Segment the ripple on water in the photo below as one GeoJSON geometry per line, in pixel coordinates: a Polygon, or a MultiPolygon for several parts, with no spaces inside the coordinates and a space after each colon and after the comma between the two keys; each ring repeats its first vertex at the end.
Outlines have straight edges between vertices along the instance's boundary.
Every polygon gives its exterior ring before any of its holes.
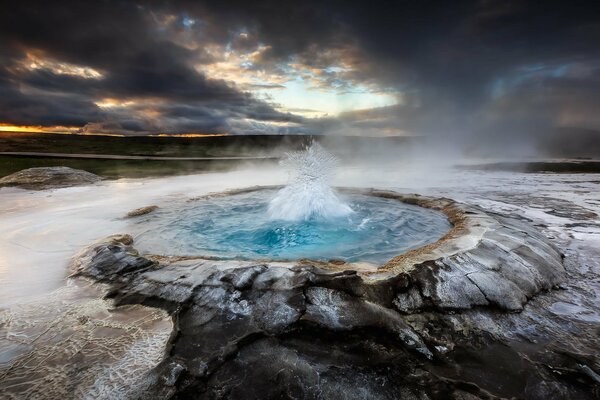
{"type": "Polygon", "coordinates": [[[451,225],[444,214],[433,210],[403,203],[397,200],[357,194],[342,196],[344,201],[354,210],[349,215],[335,218],[311,218],[306,220],[290,221],[269,218],[268,203],[277,192],[270,190],[260,190],[255,192],[207,198],[162,209],[158,212],[135,220],[130,230],[136,233],[136,247],[146,253],[169,255],[196,255],[250,259],[272,259],[279,260],[305,258],[324,260],[336,258],[350,262],[361,261],[382,263],[403,252],[436,241],[447,232],[451,225]]]}

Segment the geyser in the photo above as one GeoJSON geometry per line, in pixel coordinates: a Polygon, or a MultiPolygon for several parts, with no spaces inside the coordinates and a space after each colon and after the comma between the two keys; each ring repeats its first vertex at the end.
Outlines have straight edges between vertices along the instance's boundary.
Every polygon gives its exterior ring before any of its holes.
{"type": "Polygon", "coordinates": [[[278,192],[276,196],[269,203],[268,212],[271,219],[291,221],[329,219],[347,216],[352,213],[352,209],[340,199],[330,186],[328,181],[333,175],[337,162],[336,158],[317,143],[313,142],[305,151],[288,152],[281,164],[287,169],[290,176],[290,183],[278,192]]]}
{"type": "Polygon", "coordinates": [[[353,210],[349,215],[330,218],[317,218],[313,216],[307,219],[294,220],[272,219],[269,213],[270,199],[281,194],[267,188],[249,192],[203,198],[187,204],[186,208],[161,209],[159,213],[138,219],[132,231],[143,232],[135,236],[138,249],[152,254],[206,256],[226,258],[291,260],[301,258],[324,260],[335,258],[351,262],[358,261],[381,263],[405,251],[437,240],[451,227],[443,213],[394,200],[362,194],[346,194],[343,198],[353,210]]]}
{"type": "Polygon", "coordinates": [[[210,196],[186,203],[185,207],[162,208],[160,212],[137,221],[137,246],[143,251],[168,255],[205,256],[225,258],[289,260],[307,258],[320,260],[339,259],[349,262],[363,261],[380,264],[405,251],[436,241],[451,227],[443,213],[390,199],[357,193],[340,195],[328,184],[336,165],[336,158],[315,142],[303,152],[290,152],[282,163],[290,172],[290,184],[277,191],[270,189],[251,190],[222,196],[210,196]]]}

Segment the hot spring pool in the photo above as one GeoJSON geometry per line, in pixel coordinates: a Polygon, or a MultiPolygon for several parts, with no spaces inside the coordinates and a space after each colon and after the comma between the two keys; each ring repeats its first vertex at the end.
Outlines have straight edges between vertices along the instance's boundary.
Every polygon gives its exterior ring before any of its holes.
{"type": "Polygon", "coordinates": [[[444,214],[433,210],[403,203],[397,200],[358,194],[351,194],[339,196],[354,210],[350,215],[326,219],[316,218],[294,221],[269,218],[268,204],[277,192],[273,190],[259,190],[246,193],[211,197],[188,202],[168,208],[162,208],[152,214],[135,220],[132,232],[136,232],[136,248],[145,253],[175,256],[179,255],[208,256],[223,258],[288,260],[303,258],[319,260],[340,259],[349,262],[363,261],[381,264],[401,253],[436,241],[448,231],[451,226],[444,214]]]}

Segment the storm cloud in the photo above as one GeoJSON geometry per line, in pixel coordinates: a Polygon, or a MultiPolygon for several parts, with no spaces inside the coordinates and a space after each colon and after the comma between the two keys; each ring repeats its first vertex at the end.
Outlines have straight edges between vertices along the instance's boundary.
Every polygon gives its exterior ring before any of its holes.
{"type": "Polygon", "coordinates": [[[18,2],[0,12],[0,122],[8,124],[107,127],[128,132],[284,133],[398,135],[431,135],[455,141],[480,139],[538,141],[566,127],[600,130],[600,14],[592,1],[501,1],[491,0],[441,2],[315,1],[291,2],[268,1],[146,2],[105,0],[96,2],[18,2]]]}

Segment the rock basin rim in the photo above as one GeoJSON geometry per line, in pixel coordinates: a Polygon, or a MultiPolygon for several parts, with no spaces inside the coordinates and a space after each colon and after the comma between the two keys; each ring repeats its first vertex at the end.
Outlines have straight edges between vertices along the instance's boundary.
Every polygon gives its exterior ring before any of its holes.
{"type": "MultiPolygon", "coordinates": [[[[482,209],[446,198],[427,197],[416,194],[401,194],[395,191],[372,189],[338,188],[340,192],[384,197],[439,211],[445,214],[452,226],[442,238],[430,244],[397,255],[381,266],[361,262],[351,263],[305,259],[286,261],[221,259],[212,257],[144,255],[143,260],[158,265],[175,265],[179,263],[190,265],[194,263],[228,265],[238,268],[260,265],[282,268],[309,266],[331,273],[355,273],[367,287],[392,282],[402,289],[398,295],[397,306],[400,311],[410,313],[431,307],[443,309],[467,309],[476,306],[495,306],[506,310],[519,311],[527,301],[540,291],[553,289],[566,279],[560,251],[532,226],[517,219],[486,212],[482,209]]],[[[280,186],[258,186],[209,194],[187,200],[193,201],[208,197],[225,196],[275,188],[280,186]]],[[[109,242],[121,242],[138,256],[138,252],[132,247],[133,239],[121,239],[116,235],[91,245],[90,247],[109,242]]]]}
{"type": "MultiPolygon", "coordinates": [[[[457,202],[448,198],[423,196],[415,193],[407,194],[389,190],[370,188],[336,187],[337,191],[346,194],[356,194],[397,200],[404,203],[434,210],[443,213],[451,225],[450,229],[438,240],[420,247],[401,253],[380,265],[367,262],[347,262],[333,258],[329,261],[315,260],[308,258],[304,258],[296,260],[271,260],[267,258],[251,260],[256,263],[299,263],[317,265],[322,268],[334,270],[355,270],[360,274],[375,279],[383,279],[389,276],[389,272],[409,272],[415,265],[442,255],[450,256],[476,247],[479,242],[492,223],[493,217],[488,216],[484,211],[476,207],[457,202]]],[[[195,201],[210,198],[235,195],[265,190],[281,189],[282,185],[263,185],[211,193],[186,200],[195,201]]],[[[211,256],[195,255],[180,255],[176,256],[168,256],[169,260],[197,259],[216,260],[238,260],[234,258],[223,258],[211,256]]],[[[137,208],[129,212],[126,217],[134,217],[148,214],[159,208],[154,205],[137,208]]],[[[159,260],[162,256],[150,254],[148,256],[159,260]]]]}
{"type": "MultiPolygon", "coordinates": [[[[114,299],[115,305],[138,304],[165,309],[172,314],[173,327],[162,362],[150,373],[148,390],[139,398],[289,398],[281,394],[299,390],[293,397],[306,398],[348,398],[360,388],[369,391],[369,398],[393,399],[406,388],[428,395],[420,398],[449,398],[446,392],[459,393],[465,389],[490,399],[480,387],[452,382],[432,372],[436,363],[446,359],[457,341],[472,342],[462,331],[448,328],[437,338],[435,321],[460,315],[469,318],[469,311],[497,317],[521,311],[529,300],[542,291],[551,290],[566,279],[562,255],[546,237],[526,221],[486,212],[478,208],[443,198],[431,198],[372,189],[357,192],[393,198],[445,212],[454,227],[436,242],[397,256],[377,270],[352,269],[353,264],[317,263],[306,259],[288,263],[140,256],[130,235],[113,235],[88,246],[75,256],[70,266],[71,276],[87,278],[110,285],[108,297],[114,299]],[[247,391],[239,391],[239,379],[255,382],[247,391]],[[364,357],[358,356],[351,350],[362,343],[366,345],[364,357]],[[377,379],[386,379],[389,385],[383,390],[377,379]],[[419,323],[422,318],[431,320],[432,324],[419,323]],[[263,377],[278,376],[275,382],[263,377]],[[347,382],[342,388],[337,382],[347,382]]],[[[473,326],[481,322],[473,319],[473,326]]]]}

